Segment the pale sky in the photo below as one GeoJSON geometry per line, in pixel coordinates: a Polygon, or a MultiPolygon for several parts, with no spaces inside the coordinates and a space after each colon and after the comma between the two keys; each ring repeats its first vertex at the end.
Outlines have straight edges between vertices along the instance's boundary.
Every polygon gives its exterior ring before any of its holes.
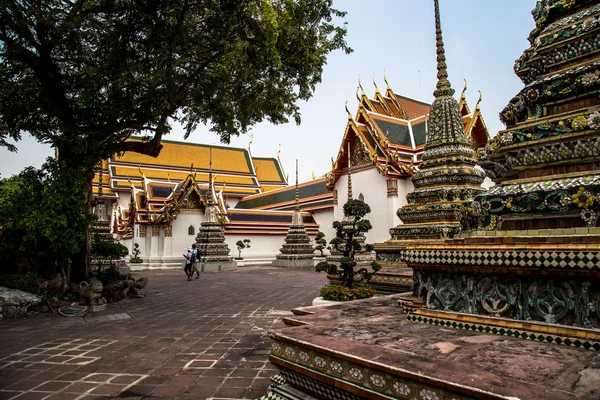
{"type": "MultiPolygon", "coordinates": [[[[300,182],[309,180],[313,171],[318,177],[331,169],[331,158],[337,156],[347,119],[344,104],[347,100],[350,111],[354,114],[358,104],[355,93],[359,74],[363,86],[369,97],[374,94],[373,74],[380,90],[384,92],[383,70],[395,93],[432,103],[436,80],[436,63],[433,1],[429,0],[336,0],[335,7],[347,11],[348,32],[347,41],[355,52],[347,56],[341,51],[331,54],[313,98],[301,105],[302,123],[299,127],[292,123],[276,126],[266,123],[258,124],[250,131],[254,138],[251,150],[253,157],[275,157],[280,143],[282,148],[280,156],[285,172],[293,184],[295,159],[299,158],[300,182]]],[[[463,78],[468,80],[467,100],[472,109],[479,96],[478,89],[483,93],[482,112],[491,136],[505,128],[498,120],[498,114],[524,85],[513,72],[513,63],[529,45],[527,37],[535,25],[530,12],[535,7],[535,0],[440,0],[440,11],[450,81],[458,99],[464,85],[463,78]]],[[[51,149],[26,135],[17,145],[19,151],[15,154],[0,148],[0,173],[2,177],[13,175],[30,165],[40,167],[46,157],[52,154],[51,149]]],[[[187,139],[191,142],[218,144],[218,137],[204,128],[196,131],[187,139]]],[[[250,138],[245,135],[231,140],[231,146],[246,147],[250,138]]],[[[183,140],[183,130],[176,126],[166,140],[183,140]]]]}

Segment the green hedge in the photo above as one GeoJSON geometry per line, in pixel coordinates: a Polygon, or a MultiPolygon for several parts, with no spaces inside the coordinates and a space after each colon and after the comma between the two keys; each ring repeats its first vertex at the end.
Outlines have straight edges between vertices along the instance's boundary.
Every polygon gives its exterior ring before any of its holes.
{"type": "Polygon", "coordinates": [[[345,286],[334,284],[332,285],[328,285],[321,288],[320,294],[323,299],[333,301],[347,301],[368,298],[375,296],[375,289],[368,286],[361,286],[355,287],[351,289],[345,286]]]}
{"type": "Polygon", "coordinates": [[[16,289],[35,294],[39,294],[40,290],[39,284],[40,278],[38,275],[31,272],[26,273],[4,274],[0,274],[0,286],[16,289]]]}

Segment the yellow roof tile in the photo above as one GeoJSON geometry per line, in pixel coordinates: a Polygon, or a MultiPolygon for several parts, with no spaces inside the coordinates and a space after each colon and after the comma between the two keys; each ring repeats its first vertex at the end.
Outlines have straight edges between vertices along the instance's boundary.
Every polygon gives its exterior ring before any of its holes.
{"type": "MultiPolygon", "coordinates": [[[[248,153],[246,149],[236,148],[230,148],[201,144],[177,142],[162,140],[163,147],[158,157],[153,157],[132,152],[127,152],[120,156],[116,156],[112,159],[117,162],[157,166],[188,168],[193,162],[194,168],[203,169],[209,169],[209,151],[212,146],[213,170],[218,171],[225,171],[252,174],[251,161],[248,153]]],[[[134,138],[130,140],[140,141],[140,138],[134,138]]]]}
{"type": "Polygon", "coordinates": [[[259,158],[253,157],[252,160],[254,164],[256,172],[257,177],[261,183],[267,182],[272,183],[280,183],[285,184],[286,182],[283,172],[280,167],[277,159],[273,158],[259,158]]]}

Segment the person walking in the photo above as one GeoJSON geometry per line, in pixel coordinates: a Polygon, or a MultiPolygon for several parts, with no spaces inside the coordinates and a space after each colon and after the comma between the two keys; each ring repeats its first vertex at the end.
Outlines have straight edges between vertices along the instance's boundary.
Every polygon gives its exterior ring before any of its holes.
{"type": "Polygon", "coordinates": [[[197,263],[199,259],[198,254],[198,250],[196,244],[192,244],[192,250],[194,262],[192,264],[191,271],[191,275],[193,278],[193,274],[196,273],[196,279],[200,279],[198,265],[197,267],[197,263]]]}
{"type": "Polygon", "coordinates": [[[186,274],[188,282],[192,280],[193,273],[192,270],[193,263],[195,262],[195,251],[192,251],[192,248],[187,247],[187,253],[182,255],[186,258],[184,270],[186,274]]]}

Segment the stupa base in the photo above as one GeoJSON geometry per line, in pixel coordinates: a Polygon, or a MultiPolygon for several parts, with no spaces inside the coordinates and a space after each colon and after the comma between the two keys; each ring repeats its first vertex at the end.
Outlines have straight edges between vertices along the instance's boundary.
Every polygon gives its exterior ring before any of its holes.
{"type": "Polygon", "coordinates": [[[272,266],[277,267],[295,269],[314,269],[315,263],[313,259],[276,259],[272,261],[272,266]]]}
{"type": "Polygon", "coordinates": [[[233,271],[237,270],[237,263],[234,261],[214,261],[212,262],[202,262],[196,263],[198,270],[203,273],[215,273],[222,272],[233,271]]]}

